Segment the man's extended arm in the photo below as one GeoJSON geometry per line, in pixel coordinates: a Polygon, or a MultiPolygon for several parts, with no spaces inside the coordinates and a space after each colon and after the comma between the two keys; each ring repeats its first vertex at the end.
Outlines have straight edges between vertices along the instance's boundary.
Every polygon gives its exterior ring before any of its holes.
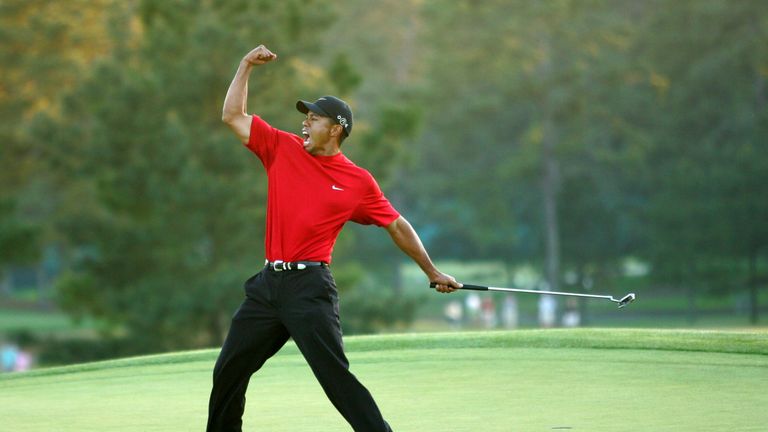
{"type": "Polygon", "coordinates": [[[276,59],[277,56],[262,45],[260,45],[247,54],[241,61],[234,78],[230,85],[226,95],[222,112],[222,121],[227,124],[243,143],[247,143],[249,139],[251,120],[246,111],[246,107],[248,88],[248,78],[254,65],[261,65],[276,59]]]}
{"type": "Polygon", "coordinates": [[[404,217],[401,216],[386,227],[395,244],[404,252],[416,262],[429,279],[429,281],[437,284],[436,288],[440,292],[452,292],[462,287],[454,278],[441,272],[435,267],[421,241],[414,229],[404,217]]]}

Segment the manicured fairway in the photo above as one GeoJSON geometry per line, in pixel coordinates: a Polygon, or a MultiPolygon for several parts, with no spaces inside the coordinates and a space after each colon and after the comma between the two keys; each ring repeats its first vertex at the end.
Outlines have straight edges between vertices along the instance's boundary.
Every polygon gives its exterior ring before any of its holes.
{"type": "MultiPolygon", "coordinates": [[[[395,431],[690,431],[768,431],[768,332],[720,332],[574,329],[570,330],[398,335],[346,338],[352,370],[372,392],[395,431]]],[[[210,376],[216,352],[211,350],[122,360],[42,370],[22,375],[0,376],[0,429],[12,431],[204,431],[210,376]]],[[[272,431],[346,431],[350,430],[325,397],[295,347],[289,344],[251,380],[243,430],[272,431]]]]}

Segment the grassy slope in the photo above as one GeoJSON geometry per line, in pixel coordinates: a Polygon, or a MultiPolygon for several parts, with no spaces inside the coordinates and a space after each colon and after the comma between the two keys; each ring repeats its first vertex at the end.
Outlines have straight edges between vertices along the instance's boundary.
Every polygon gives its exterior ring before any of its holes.
{"type": "MultiPolygon", "coordinates": [[[[768,381],[768,332],[663,331],[657,330],[565,330],[371,336],[348,338],[346,342],[354,373],[371,389],[386,416],[398,431],[469,431],[552,430],[556,428],[596,431],[633,431],[696,430],[731,431],[766,430],[768,416],[762,408],[768,401],[763,385],[755,384],[768,381]]],[[[20,431],[145,431],[202,430],[215,349],[45,369],[21,375],[0,376],[0,417],[9,430],[20,431]]],[[[252,379],[245,420],[246,429],[277,431],[311,430],[338,431],[349,430],[324,396],[294,345],[289,345],[252,379]]]]}

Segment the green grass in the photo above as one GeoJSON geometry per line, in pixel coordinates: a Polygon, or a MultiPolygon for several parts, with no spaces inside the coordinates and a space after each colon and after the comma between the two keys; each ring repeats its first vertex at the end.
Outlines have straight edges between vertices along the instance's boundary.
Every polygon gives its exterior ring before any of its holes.
{"type": "Polygon", "coordinates": [[[51,312],[20,310],[0,309],[0,336],[4,333],[10,333],[22,331],[36,333],[68,333],[82,331],[91,325],[88,323],[75,323],[67,314],[60,312],[51,312]]]}
{"type": "MultiPolygon", "coordinates": [[[[763,383],[768,382],[768,331],[678,331],[672,330],[582,329],[501,332],[420,334],[351,337],[345,340],[353,371],[372,392],[395,431],[695,431],[759,431],[768,430],[768,394],[763,383]]],[[[211,371],[217,350],[205,350],[44,369],[22,374],[0,376],[0,415],[4,429],[19,431],[187,431],[204,429],[211,371]]],[[[329,403],[294,345],[289,344],[251,380],[243,430],[290,431],[304,430],[349,431],[348,427],[329,403]]]]}

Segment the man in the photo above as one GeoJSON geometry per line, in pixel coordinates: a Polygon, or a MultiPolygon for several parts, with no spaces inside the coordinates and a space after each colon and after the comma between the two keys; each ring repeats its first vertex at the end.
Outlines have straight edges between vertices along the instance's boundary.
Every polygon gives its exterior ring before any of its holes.
{"type": "Polygon", "coordinates": [[[274,128],[258,117],[246,114],[247,80],[252,68],[276,60],[277,56],[262,45],[249,52],[242,60],[225,98],[222,119],[249,149],[259,157],[267,172],[268,190],[266,238],[266,267],[245,282],[246,298],[235,315],[215,367],[209,408],[208,431],[241,431],[247,385],[251,376],[292,337],[330,400],[355,431],[366,432],[391,431],[370,394],[349,370],[349,365],[343,350],[338,310],[338,293],[328,266],[335,241],[345,222],[349,220],[363,224],[375,224],[386,228],[396,245],[414,260],[441,292],[451,292],[461,287],[452,276],[441,273],[433,264],[412,226],[388,203],[371,174],[355,165],[340,152],[341,142],[352,132],[353,120],[351,111],[346,103],[332,96],[323,97],[314,103],[299,101],[296,108],[307,116],[302,124],[303,138],[274,128]]]}

